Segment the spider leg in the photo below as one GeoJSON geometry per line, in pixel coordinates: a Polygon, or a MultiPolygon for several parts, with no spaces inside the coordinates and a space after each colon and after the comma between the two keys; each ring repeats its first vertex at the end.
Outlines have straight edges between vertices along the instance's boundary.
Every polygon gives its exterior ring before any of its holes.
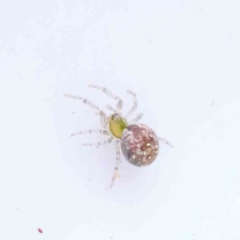
{"type": "Polygon", "coordinates": [[[78,96],[68,94],[64,94],[63,96],[73,99],[78,100],[82,102],[92,108],[96,110],[98,115],[100,115],[101,119],[101,123],[104,128],[108,127],[107,126],[107,118],[105,113],[96,106],[96,105],[84,98],[82,98],[78,96]]]}
{"type": "Polygon", "coordinates": [[[82,98],[78,96],[68,94],[64,94],[63,96],[77,100],[80,100],[81,101],[85,104],[96,110],[98,112],[100,112],[100,109],[95,105],[86,99],[82,98]]]}
{"type": "Polygon", "coordinates": [[[127,90],[127,94],[128,92],[133,98],[133,105],[131,109],[129,110],[125,116],[125,118],[128,118],[131,114],[132,116],[132,114],[137,108],[138,104],[136,94],[130,90],[127,90]]]}
{"type": "Polygon", "coordinates": [[[165,138],[158,137],[158,139],[167,145],[173,148],[174,147],[171,143],[164,139],[165,138]]]}
{"type": "Polygon", "coordinates": [[[116,161],[114,170],[114,174],[112,178],[112,183],[111,181],[110,190],[113,186],[115,181],[115,179],[120,177],[118,173],[118,170],[120,162],[121,155],[120,154],[120,141],[116,141],[115,143],[116,153],[116,161]]]}
{"type": "Polygon", "coordinates": [[[106,114],[102,111],[100,111],[99,114],[101,119],[101,123],[104,128],[107,128],[108,124],[108,122],[106,114]]]}
{"type": "Polygon", "coordinates": [[[104,87],[99,86],[95,85],[89,85],[88,87],[100,90],[102,91],[107,95],[117,101],[117,107],[116,105],[117,111],[120,111],[122,108],[123,102],[119,97],[115,95],[107,89],[104,87]]]}
{"type": "Polygon", "coordinates": [[[82,131],[71,134],[70,137],[80,135],[89,134],[96,133],[100,133],[104,135],[110,136],[109,132],[107,130],[97,129],[90,129],[88,130],[82,131]]]}
{"type": "Polygon", "coordinates": [[[112,142],[114,138],[112,137],[111,137],[107,140],[102,142],[94,143],[87,143],[81,144],[84,146],[93,146],[98,147],[108,144],[112,142]]]}
{"type": "Polygon", "coordinates": [[[138,122],[143,116],[143,115],[144,114],[141,113],[137,114],[135,118],[130,121],[130,124],[134,124],[138,122]]]}
{"type": "Polygon", "coordinates": [[[107,104],[107,108],[111,111],[115,113],[116,113],[116,111],[112,106],[108,105],[107,104]]]}

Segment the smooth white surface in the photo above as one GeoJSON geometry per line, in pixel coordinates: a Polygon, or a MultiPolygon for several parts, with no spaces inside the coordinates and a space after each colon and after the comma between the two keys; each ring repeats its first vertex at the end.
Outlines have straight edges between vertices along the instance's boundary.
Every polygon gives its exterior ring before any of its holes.
{"type": "Polygon", "coordinates": [[[67,0],[33,1],[2,1],[0,11],[0,107],[1,111],[0,142],[1,146],[0,157],[0,240],[26,239],[73,240],[77,239],[92,240],[174,239],[235,240],[240,238],[240,157],[239,148],[240,128],[239,19],[239,0],[221,1],[212,0],[184,1],[128,1],[67,0]],[[98,84],[107,87],[124,99],[126,110],[132,102],[125,89],[130,88],[138,94],[140,111],[145,114],[142,121],[156,130],[159,135],[166,138],[176,146],[173,150],[163,145],[159,159],[152,166],[140,170],[124,161],[120,168],[122,179],[118,180],[111,191],[106,190],[110,182],[115,161],[114,145],[99,149],[82,147],[80,143],[103,140],[101,134],[69,139],[71,133],[81,130],[100,127],[100,123],[93,110],[79,102],[63,98],[62,93],[76,94],[88,98],[102,107],[115,102],[102,93],[87,88],[87,84],[98,84]],[[43,234],[38,233],[39,226],[43,230],[43,234]]]}

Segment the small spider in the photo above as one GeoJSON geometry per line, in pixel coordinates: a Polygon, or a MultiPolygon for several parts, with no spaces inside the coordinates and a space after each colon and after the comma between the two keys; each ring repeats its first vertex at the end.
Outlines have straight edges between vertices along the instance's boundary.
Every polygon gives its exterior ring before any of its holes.
{"type": "Polygon", "coordinates": [[[121,177],[118,173],[119,165],[121,156],[120,153],[120,147],[124,157],[125,157],[127,161],[136,166],[140,167],[149,165],[156,159],[159,152],[159,140],[172,147],[172,145],[164,139],[157,136],[154,131],[147,126],[143,124],[136,124],[142,118],[143,114],[141,113],[137,114],[136,117],[129,121],[127,120],[134,112],[137,108],[138,105],[136,95],[133,91],[127,90],[128,93],[132,96],[133,100],[133,105],[123,117],[121,113],[123,101],[117,96],[112,93],[107,89],[103,87],[94,85],[89,85],[89,87],[102,91],[110,97],[117,101],[116,108],[114,108],[108,104],[107,106],[108,109],[113,112],[109,117],[101,110],[95,105],[86,99],[80,97],[67,94],[63,96],[74,99],[79,100],[96,110],[100,118],[103,129],[91,130],[83,131],[74,133],[70,136],[82,135],[83,134],[100,133],[109,137],[106,141],[102,142],[94,143],[86,143],[82,145],[87,146],[94,146],[98,147],[110,143],[115,139],[116,157],[116,162],[114,172],[111,183],[110,188],[113,186],[115,179],[121,177]]]}

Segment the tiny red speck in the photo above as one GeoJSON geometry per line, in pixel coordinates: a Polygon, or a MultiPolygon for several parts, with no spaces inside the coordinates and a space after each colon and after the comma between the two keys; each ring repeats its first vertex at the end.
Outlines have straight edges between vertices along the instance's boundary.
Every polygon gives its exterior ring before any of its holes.
{"type": "Polygon", "coordinates": [[[44,233],[43,232],[41,228],[38,228],[38,232],[40,233],[44,233]]]}

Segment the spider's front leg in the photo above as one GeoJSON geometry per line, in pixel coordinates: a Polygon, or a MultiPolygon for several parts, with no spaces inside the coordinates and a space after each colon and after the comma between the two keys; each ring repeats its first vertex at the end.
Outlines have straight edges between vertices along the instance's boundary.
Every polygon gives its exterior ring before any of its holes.
{"type": "Polygon", "coordinates": [[[115,143],[116,153],[116,161],[114,170],[114,174],[112,178],[112,183],[111,181],[110,190],[113,186],[116,178],[120,178],[120,176],[118,172],[120,161],[121,157],[120,150],[120,141],[118,140],[117,139],[115,143]]]}
{"type": "Polygon", "coordinates": [[[105,94],[117,101],[116,110],[118,112],[120,112],[122,108],[123,104],[123,101],[117,96],[104,87],[99,86],[95,85],[89,85],[88,87],[103,91],[105,94]]]}
{"type": "Polygon", "coordinates": [[[103,127],[104,128],[106,129],[108,125],[108,122],[106,114],[102,111],[101,110],[98,114],[100,115],[100,120],[103,127]]]}
{"type": "Polygon", "coordinates": [[[78,100],[92,108],[96,110],[98,115],[100,115],[101,121],[102,126],[105,128],[107,128],[107,118],[105,113],[101,110],[96,105],[84,98],[79,97],[79,96],[67,94],[62,95],[64,96],[75,100],[78,100]]]}

